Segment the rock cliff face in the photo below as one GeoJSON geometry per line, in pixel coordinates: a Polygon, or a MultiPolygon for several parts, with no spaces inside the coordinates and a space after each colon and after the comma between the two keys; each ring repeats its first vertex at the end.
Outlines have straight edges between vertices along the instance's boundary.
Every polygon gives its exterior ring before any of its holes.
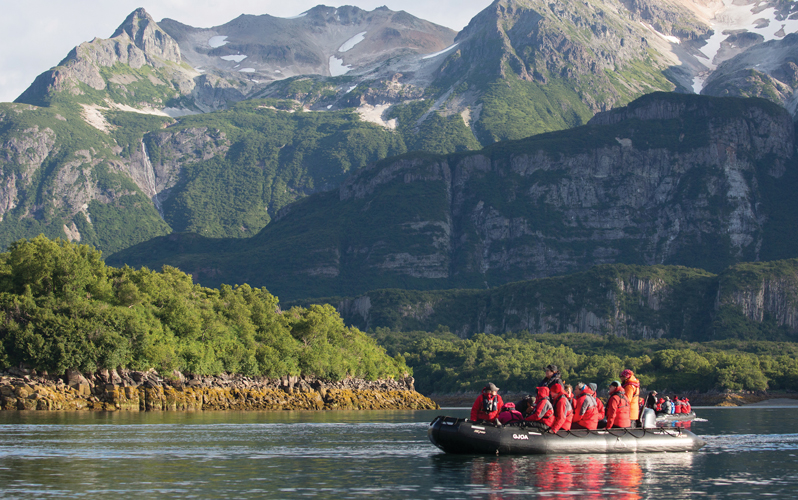
{"type": "MultiPolygon", "coordinates": [[[[481,276],[490,284],[568,273],[594,265],[631,259],[647,264],[677,263],[695,266],[708,263],[687,256],[694,252],[715,253],[712,269],[719,270],[736,260],[758,260],[764,242],[763,230],[771,215],[762,210],[761,186],[785,175],[786,168],[794,169],[794,129],[790,116],[769,106],[743,105],[734,116],[722,116],[733,103],[684,98],[674,100],[654,95],[639,100],[627,108],[596,116],[589,127],[562,138],[556,147],[545,147],[534,138],[512,145],[512,153],[506,154],[498,147],[460,158],[401,160],[367,169],[349,179],[340,189],[340,201],[380,197],[374,193],[397,184],[411,197],[412,185],[440,185],[439,202],[447,207],[434,218],[402,221],[394,226],[396,231],[411,239],[422,238],[427,244],[413,247],[401,245],[364,264],[394,273],[433,279],[456,279],[460,276],[481,276]],[[591,147],[582,147],[576,134],[597,139],[591,147]]],[[[373,247],[356,250],[359,254],[373,252],[373,247]]]]}
{"type": "Polygon", "coordinates": [[[444,325],[463,339],[482,332],[500,334],[526,331],[532,333],[558,333],[581,332],[613,335],[631,339],[666,338],[701,341],[729,338],[772,340],[795,340],[798,336],[798,259],[785,261],[739,264],[723,271],[720,275],[680,267],[602,266],[579,274],[508,284],[494,289],[423,292],[384,290],[371,292],[355,298],[332,301],[346,322],[363,329],[389,328],[401,331],[432,331],[444,325]]]}
{"type": "MultiPolygon", "coordinates": [[[[233,250],[207,257],[201,248],[184,247],[184,254],[167,261],[140,261],[129,253],[116,258],[129,264],[174,265],[193,272],[195,259],[211,266],[218,274],[203,283],[238,282],[266,285],[285,300],[308,296],[351,295],[382,287],[435,289],[455,287],[491,287],[509,282],[572,273],[604,263],[677,264],[718,272],[736,262],[785,258],[794,255],[795,241],[784,236],[798,216],[788,194],[796,181],[795,130],[788,112],[769,102],[654,93],[621,109],[598,115],[587,127],[495,145],[479,152],[442,156],[411,154],[363,168],[346,180],[337,192],[320,195],[293,207],[249,242],[247,249],[275,268],[249,268],[242,273],[233,250]]],[[[141,254],[151,255],[158,250],[146,249],[141,254]]]]}

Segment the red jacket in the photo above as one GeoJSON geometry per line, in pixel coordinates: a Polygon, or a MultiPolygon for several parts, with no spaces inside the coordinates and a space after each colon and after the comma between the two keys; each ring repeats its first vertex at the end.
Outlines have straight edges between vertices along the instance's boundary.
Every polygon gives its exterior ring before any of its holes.
{"type": "Polygon", "coordinates": [[[523,416],[520,412],[516,410],[514,403],[510,402],[504,405],[498,415],[499,423],[505,424],[513,422],[521,422],[524,420],[523,416]]]}
{"type": "Polygon", "coordinates": [[[685,410],[684,413],[690,413],[691,411],[691,405],[688,398],[684,398],[683,402],[685,410]]]}
{"type": "Polygon", "coordinates": [[[655,411],[658,412],[662,412],[662,405],[664,402],[665,401],[664,398],[659,398],[655,407],[655,411]]]}
{"type": "Polygon", "coordinates": [[[526,419],[527,421],[543,423],[550,427],[554,421],[554,409],[549,398],[549,394],[550,392],[548,387],[538,387],[535,407],[531,414],[526,419]]]}
{"type": "Polygon", "coordinates": [[[617,428],[630,427],[631,423],[629,413],[630,405],[628,400],[622,387],[614,390],[610,395],[607,405],[606,414],[607,422],[606,429],[617,428]]]}
{"type": "Polygon", "coordinates": [[[481,420],[492,421],[497,417],[503,406],[503,402],[501,396],[497,395],[493,398],[489,393],[483,392],[476,400],[472,407],[471,411],[470,420],[474,422],[481,420]]]}
{"type": "MultiPolygon", "coordinates": [[[[551,393],[554,399],[554,422],[550,427],[550,432],[555,433],[561,430],[570,431],[573,417],[573,408],[565,393],[564,394],[560,388],[559,392],[556,391],[551,393]]],[[[556,383],[552,388],[559,387],[556,383]]]]}
{"type": "Polygon", "coordinates": [[[600,420],[605,418],[605,407],[603,402],[600,398],[596,397],[597,411],[599,421],[600,420]]]}
{"type": "Polygon", "coordinates": [[[585,387],[580,396],[576,400],[574,407],[572,425],[573,428],[578,428],[596,430],[599,418],[597,403],[597,399],[594,392],[588,387],[585,387]]]}

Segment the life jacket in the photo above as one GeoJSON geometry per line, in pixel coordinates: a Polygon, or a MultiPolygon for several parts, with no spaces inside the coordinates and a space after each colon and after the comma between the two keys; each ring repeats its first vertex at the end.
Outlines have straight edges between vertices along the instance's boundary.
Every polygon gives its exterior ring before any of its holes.
{"type": "Polygon", "coordinates": [[[659,398],[656,404],[655,409],[656,412],[661,412],[662,410],[662,405],[665,401],[664,398],[659,398]]]}
{"type": "Polygon", "coordinates": [[[689,399],[686,398],[684,399],[685,413],[691,413],[691,403],[690,405],[689,399]]]}
{"type": "Polygon", "coordinates": [[[584,429],[596,429],[599,418],[598,403],[594,393],[589,389],[585,389],[577,399],[574,408],[574,414],[572,424],[584,429]]]}
{"type": "Polygon", "coordinates": [[[545,423],[547,426],[551,426],[554,420],[554,409],[549,397],[549,391],[548,387],[538,387],[536,403],[533,412],[525,419],[528,421],[545,423]]]}
{"type": "Polygon", "coordinates": [[[631,424],[631,420],[629,414],[630,403],[622,388],[610,394],[607,406],[607,428],[616,427],[629,427],[631,424]],[[612,406],[612,397],[617,397],[618,399],[612,415],[609,414],[609,411],[612,406]]]}
{"type": "Polygon", "coordinates": [[[498,410],[498,396],[493,396],[489,394],[483,394],[482,401],[482,411],[486,413],[490,413],[494,412],[498,410]]]}
{"type": "Polygon", "coordinates": [[[567,431],[571,429],[571,427],[573,416],[573,406],[565,393],[560,393],[555,402],[554,403],[555,408],[554,415],[554,422],[550,427],[551,432],[556,432],[562,429],[567,431]]]}

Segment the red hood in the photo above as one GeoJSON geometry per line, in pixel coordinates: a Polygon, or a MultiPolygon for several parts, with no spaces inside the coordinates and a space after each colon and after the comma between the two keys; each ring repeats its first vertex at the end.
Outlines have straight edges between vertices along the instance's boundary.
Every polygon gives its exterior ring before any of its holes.
{"type": "Polygon", "coordinates": [[[538,399],[543,398],[548,398],[550,394],[550,391],[548,387],[538,387],[537,390],[537,395],[538,399]]]}

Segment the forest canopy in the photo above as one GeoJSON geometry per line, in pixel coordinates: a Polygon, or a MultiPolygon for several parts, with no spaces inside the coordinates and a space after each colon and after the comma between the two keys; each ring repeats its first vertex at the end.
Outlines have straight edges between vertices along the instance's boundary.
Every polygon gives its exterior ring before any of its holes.
{"type": "Polygon", "coordinates": [[[410,371],[401,357],[392,358],[372,339],[355,328],[347,328],[334,308],[326,304],[280,311],[278,299],[263,288],[224,285],[219,289],[206,288],[192,282],[192,277],[168,265],[160,271],[105,266],[100,252],[91,247],[42,236],[15,242],[0,257],[0,305],[4,320],[0,326],[0,368],[21,365],[58,376],[70,368],[84,372],[121,368],[140,370],[155,369],[164,374],[176,370],[192,374],[211,375],[225,372],[257,376],[307,375],[329,380],[339,380],[349,376],[369,379],[405,377],[410,371]]]}
{"type": "Polygon", "coordinates": [[[532,392],[544,375],[542,368],[552,362],[559,367],[564,380],[570,384],[595,382],[604,390],[627,367],[635,372],[643,387],[660,391],[724,391],[793,390],[798,389],[798,344],[789,342],[726,340],[700,343],[671,339],[630,340],[619,337],[581,333],[563,334],[520,334],[496,335],[480,334],[468,339],[460,339],[443,327],[435,332],[398,332],[379,327],[373,336],[391,353],[402,356],[413,369],[417,388],[424,394],[478,392],[489,380],[508,392],[532,392]]]}

